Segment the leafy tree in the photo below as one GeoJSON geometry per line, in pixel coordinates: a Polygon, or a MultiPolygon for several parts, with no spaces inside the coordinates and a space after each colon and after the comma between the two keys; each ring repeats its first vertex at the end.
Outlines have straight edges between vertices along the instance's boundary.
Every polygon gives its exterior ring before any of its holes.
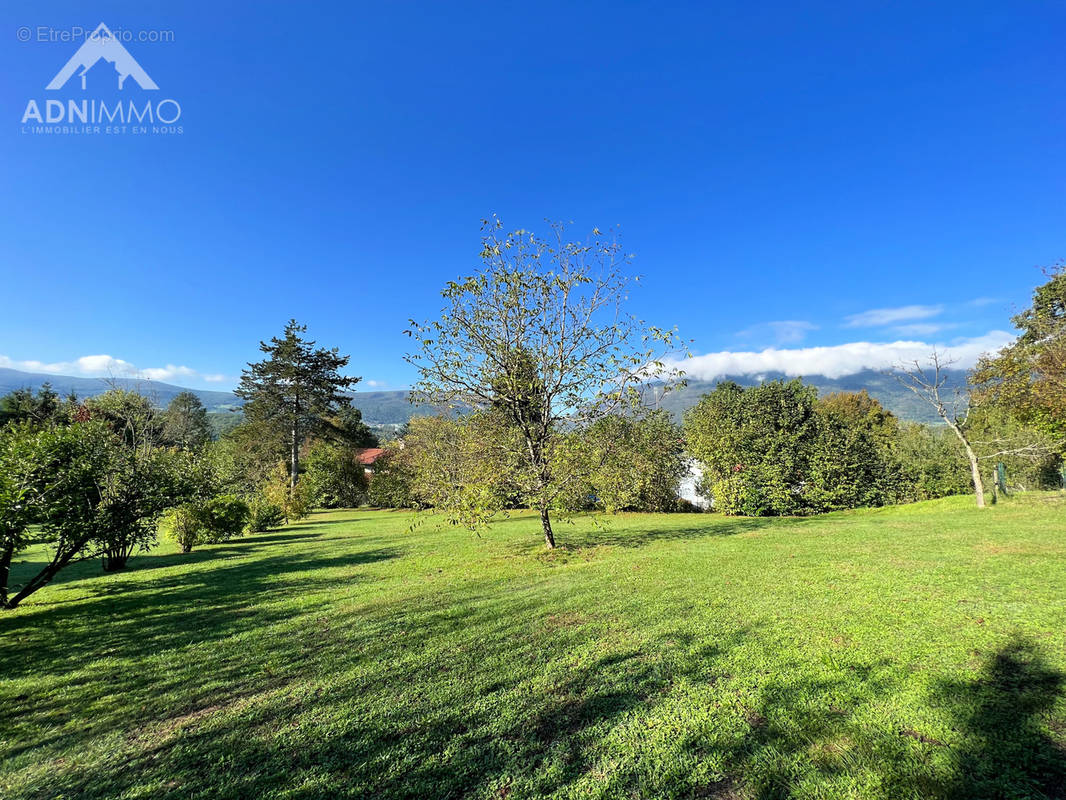
{"type": "Polygon", "coordinates": [[[817,437],[811,450],[807,476],[803,486],[803,498],[811,511],[823,511],[881,505],[890,502],[898,482],[898,469],[894,453],[898,436],[898,424],[895,417],[864,391],[856,393],[846,392],[832,394],[818,400],[815,406],[817,437]]]}
{"type": "Polygon", "coordinates": [[[378,438],[371,429],[363,420],[362,412],[358,408],[352,407],[345,407],[340,409],[332,423],[332,433],[334,438],[343,443],[356,448],[367,448],[380,446],[378,438]]]}
{"type": "Polygon", "coordinates": [[[211,434],[206,410],[201,400],[193,392],[183,391],[171,401],[163,415],[163,433],[166,440],[182,449],[189,450],[199,449],[210,440],[211,434]]]}
{"type": "Polygon", "coordinates": [[[384,444],[384,451],[374,463],[373,474],[369,479],[368,492],[368,500],[371,505],[384,508],[416,508],[420,506],[415,490],[416,477],[410,457],[411,452],[403,442],[389,442],[384,444]]]}
{"type": "Polygon", "coordinates": [[[304,478],[314,505],[329,508],[352,508],[360,505],[366,500],[367,482],[364,466],[359,462],[356,449],[323,440],[316,440],[311,443],[303,462],[305,469],[304,478]]]}
{"type": "Polygon", "coordinates": [[[684,418],[684,430],[689,452],[703,464],[703,491],[712,496],[715,510],[751,515],[773,515],[797,513],[805,509],[801,489],[808,476],[811,455],[818,438],[818,425],[815,416],[816,390],[796,379],[788,382],[772,381],[746,389],[733,382],[722,382],[687,412],[684,418]]]}
{"type": "MultiPolygon", "coordinates": [[[[674,333],[649,326],[621,310],[632,281],[622,271],[629,260],[618,244],[594,229],[587,243],[566,241],[563,225],[552,225],[554,236],[548,240],[522,230],[502,234],[502,224],[496,220],[484,223],[480,270],[448,284],[441,294],[446,301],[439,320],[422,324],[412,321],[409,333],[418,343],[419,351],[406,357],[421,373],[415,398],[437,405],[448,405],[468,411],[493,409],[504,415],[515,433],[513,455],[521,460],[520,487],[523,502],[539,512],[546,546],[555,547],[549,509],[580,476],[564,468],[563,447],[569,429],[586,427],[599,419],[636,404],[640,388],[657,375],[671,376],[660,357],[680,345],[674,333]]],[[[456,521],[477,524],[485,515],[472,505],[467,486],[446,505],[456,521]]]]}
{"type": "MultiPolygon", "coordinates": [[[[472,525],[486,523],[495,513],[517,504],[516,470],[522,467],[513,459],[515,431],[500,417],[491,413],[477,413],[458,418],[444,416],[418,417],[411,420],[404,440],[403,457],[413,476],[412,493],[420,506],[434,508],[451,514],[453,523],[472,525]]],[[[378,480],[379,475],[376,469],[372,483],[378,480]]]]}
{"type": "Polygon", "coordinates": [[[288,457],[288,446],[285,432],[269,421],[263,420],[242,423],[225,434],[218,441],[210,443],[205,451],[213,469],[221,490],[252,496],[269,481],[276,470],[278,462],[288,457]]]}
{"type": "Polygon", "coordinates": [[[4,470],[14,468],[15,474],[0,481],[0,533],[4,565],[9,568],[12,555],[30,542],[25,535],[27,522],[37,525],[39,533],[33,540],[47,544],[52,553],[50,560],[13,594],[6,583],[7,570],[0,571],[4,580],[0,593],[3,608],[14,609],[27,597],[48,583],[70,563],[94,556],[99,552],[101,508],[107,500],[102,478],[108,475],[121,448],[115,436],[101,422],[89,421],[70,425],[39,428],[26,427],[4,434],[0,449],[4,470]]]}
{"type": "Polygon", "coordinates": [[[596,421],[589,430],[574,435],[584,440],[584,446],[577,447],[577,453],[590,461],[586,472],[594,505],[609,512],[629,510],[642,511],[672,511],[678,508],[678,487],[686,470],[682,432],[665,411],[656,411],[643,417],[613,415],[596,421]]]}
{"type": "Polygon", "coordinates": [[[303,481],[294,486],[290,483],[288,471],[284,462],[279,462],[270,478],[260,490],[261,495],[266,502],[279,509],[286,524],[292,521],[297,521],[306,517],[310,514],[312,507],[312,499],[309,487],[303,481]]]}
{"type": "Polygon", "coordinates": [[[1013,318],[1012,322],[1021,331],[1018,339],[998,353],[983,356],[971,374],[970,379],[980,405],[995,405],[1007,411],[1019,422],[1037,429],[1058,442],[1060,451],[1066,450],[1066,264],[1060,264],[1048,270],[1049,280],[1035,290],[1032,305],[1013,318]]]}
{"type": "Polygon", "coordinates": [[[92,418],[104,421],[126,446],[132,449],[147,452],[165,444],[163,416],[147,397],[135,391],[116,388],[86,400],[83,406],[92,418]]]}
{"type": "Polygon", "coordinates": [[[1048,456],[1049,444],[1044,437],[1024,428],[996,427],[997,415],[991,393],[979,392],[970,397],[958,391],[949,396],[944,390],[945,380],[944,370],[949,363],[935,349],[926,363],[915,361],[898,368],[897,379],[932,407],[959,441],[970,467],[971,480],[978,508],[985,508],[984,485],[981,467],[983,461],[994,461],[1009,457],[1041,461],[1048,456]]]}
{"type": "Polygon", "coordinates": [[[893,492],[893,502],[911,502],[967,493],[973,489],[972,482],[962,445],[952,431],[945,426],[931,426],[913,422],[908,422],[900,425],[895,448],[895,461],[899,476],[899,480],[893,492]]]}
{"type": "Polygon", "coordinates": [[[285,433],[289,448],[289,488],[294,491],[299,479],[299,450],[308,434],[327,428],[327,419],[350,406],[350,398],[341,393],[361,379],[342,376],[339,371],[348,365],[349,357],[340,355],[338,349],[315,348],[315,342],[304,339],[301,335],[307,328],[290,319],[281,338],[273,337],[269,343],[261,341],[260,350],[268,356],[263,361],[252,363],[244,371],[236,394],[247,401],[243,409],[247,419],[253,422],[263,422],[285,433]]]}

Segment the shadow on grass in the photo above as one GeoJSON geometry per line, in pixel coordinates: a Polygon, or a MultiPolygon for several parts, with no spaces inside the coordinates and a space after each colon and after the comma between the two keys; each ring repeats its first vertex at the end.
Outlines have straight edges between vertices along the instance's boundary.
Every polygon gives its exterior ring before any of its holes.
{"type": "Polygon", "coordinates": [[[780,800],[795,796],[800,786],[853,785],[864,796],[966,800],[1001,798],[1047,800],[1066,798],[1066,747],[1041,728],[1064,689],[1064,675],[1048,667],[1033,644],[1017,637],[988,657],[979,675],[972,680],[939,682],[934,688],[928,704],[942,710],[959,740],[948,743],[927,732],[906,725],[871,728],[869,722],[858,723],[855,712],[866,703],[892,695],[892,679],[879,677],[881,665],[840,665],[840,672],[861,674],[818,681],[772,682],[763,688],[761,702],[746,713],[750,731],[727,752],[726,760],[735,776],[744,776],[744,796],[758,800],[780,800]],[[830,704],[816,700],[834,698],[830,704]]]}
{"type": "MultiPolygon", "coordinates": [[[[22,796],[103,798],[163,794],[173,798],[316,797],[422,798],[539,797],[580,792],[594,797],[785,798],[799,795],[901,798],[1062,798],[1065,755],[1044,727],[1064,685],[1033,644],[1019,637],[988,656],[977,677],[935,684],[928,701],[955,732],[947,744],[930,732],[879,718],[899,688],[893,664],[834,659],[813,677],[795,664],[774,663],[773,671],[740,676],[737,688],[729,664],[734,652],[759,640],[760,632],[746,627],[711,638],[683,627],[644,643],[589,627],[616,623],[554,607],[548,595],[517,592],[486,579],[384,602],[368,597],[350,608],[333,605],[333,595],[355,582],[373,580],[373,565],[403,555],[390,546],[327,556],[285,553],[281,546],[258,560],[213,564],[210,557],[188,573],[109,578],[87,600],[38,607],[9,620],[0,643],[0,678],[23,677],[32,684],[14,698],[0,686],[5,728],[0,750],[5,758],[64,759],[45,783],[25,789],[22,796]],[[674,692],[708,689],[681,697],[718,697],[711,724],[691,725],[674,692]],[[93,758],[69,755],[97,749],[93,758]]],[[[661,538],[715,534],[691,525],[661,538]]],[[[762,528],[761,520],[737,520],[743,532],[762,528]]]]}

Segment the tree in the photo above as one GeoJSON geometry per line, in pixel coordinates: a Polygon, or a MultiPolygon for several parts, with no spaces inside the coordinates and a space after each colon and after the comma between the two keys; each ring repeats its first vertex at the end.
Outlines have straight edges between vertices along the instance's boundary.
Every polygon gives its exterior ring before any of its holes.
{"type": "Polygon", "coordinates": [[[1066,448],[1066,264],[1060,264],[1048,270],[1049,280],[1034,291],[1032,305],[1014,317],[1011,322],[1021,331],[1018,339],[997,353],[982,356],[969,378],[975,394],[982,406],[995,405],[1006,410],[1019,421],[1036,428],[1059,441],[1060,450],[1066,448]]]}
{"type": "MultiPolygon", "coordinates": [[[[514,429],[501,417],[491,412],[479,412],[456,418],[443,415],[418,417],[410,420],[403,442],[403,462],[412,472],[411,490],[419,505],[452,514],[452,523],[461,523],[472,527],[488,522],[495,513],[519,504],[520,496],[516,475],[522,468],[513,455],[518,448],[514,429]]],[[[380,477],[376,471],[372,484],[380,477]]]]}
{"type": "Polygon", "coordinates": [[[703,465],[703,491],[712,497],[715,509],[726,513],[759,516],[797,513],[806,510],[801,488],[808,479],[811,455],[818,438],[818,425],[815,416],[816,390],[796,379],[788,382],[772,381],[746,389],[733,382],[720,383],[684,415],[684,430],[689,452],[703,465]]]}
{"type": "MultiPolygon", "coordinates": [[[[621,310],[632,280],[622,272],[629,259],[617,243],[594,229],[587,243],[566,241],[563,224],[552,224],[553,236],[546,240],[522,229],[503,234],[500,221],[484,221],[480,270],[447,285],[441,293],[446,303],[438,320],[426,323],[411,322],[410,333],[420,350],[406,357],[420,372],[415,399],[468,411],[494,409],[503,414],[516,433],[516,456],[520,456],[522,501],[539,512],[544,540],[549,548],[556,546],[549,513],[553,503],[578,476],[561,471],[560,446],[568,429],[585,427],[639,401],[639,389],[656,377],[668,379],[677,374],[663,365],[663,356],[681,345],[673,332],[651,327],[621,310]]],[[[461,503],[454,507],[456,520],[478,521],[461,503]]]]}
{"type": "Polygon", "coordinates": [[[310,445],[303,461],[305,468],[304,478],[314,505],[327,508],[354,508],[366,501],[367,481],[364,467],[359,461],[355,449],[324,440],[314,440],[310,445]]]}
{"type": "Polygon", "coordinates": [[[817,436],[810,453],[807,476],[803,486],[803,495],[808,509],[818,512],[881,505],[891,500],[899,482],[899,470],[895,455],[899,430],[896,418],[863,390],[857,393],[849,392],[834,393],[819,399],[814,407],[817,436]]]}
{"type": "Polygon", "coordinates": [[[189,450],[199,449],[210,440],[210,428],[205,407],[200,399],[190,391],[183,391],[174,397],[164,413],[163,435],[167,441],[182,449],[189,450]]]}
{"type": "Polygon", "coordinates": [[[247,401],[244,409],[246,417],[252,422],[261,421],[286,432],[289,448],[289,488],[294,491],[299,479],[299,459],[300,449],[307,435],[326,427],[326,417],[335,416],[350,405],[350,398],[341,393],[361,379],[342,376],[339,371],[348,365],[349,357],[340,355],[338,349],[315,348],[315,343],[300,336],[308,329],[293,319],[286,325],[283,337],[260,343],[260,348],[268,357],[262,361],[250,364],[243,372],[236,394],[247,401]]]}
{"type": "Polygon", "coordinates": [[[984,491],[979,460],[967,432],[972,408],[969,397],[958,391],[947,397],[944,389],[947,378],[945,372],[952,362],[934,349],[926,363],[916,360],[898,366],[895,376],[900,383],[931,406],[958,439],[962,446],[970,466],[971,478],[976,497],[976,504],[980,509],[985,507],[984,491]]]}
{"type": "Polygon", "coordinates": [[[576,433],[574,437],[586,440],[577,449],[579,456],[588,459],[588,484],[595,506],[611,513],[627,510],[660,512],[678,510],[678,486],[686,471],[682,432],[665,411],[659,410],[642,417],[614,415],[598,420],[586,431],[576,433]]]}
{"type": "Polygon", "coordinates": [[[27,522],[38,526],[39,534],[34,540],[47,544],[52,553],[50,560],[12,595],[6,582],[7,569],[0,571],[4,581],[0,588],[0,600],[4,609],[14,609],[27,597],[48,583],[70,563],[92,557],[98,550],[96,544],[100,530],[100,509],[106,498],[101,478],[109,473],[120,444],[108,428],[97,420],[66,425],[38,428],[27,427],[4,435],[3,468],[15,467],[18,474],[13,480],[9,477],[0,482],[0,534],[4,565],[9,567],[12,555],[28,543],[25,533],[27,522]]]}
{"type": "Polygon", "coordinates": [[[17,389],[0,398],[0,428],[10,423],[28,421],[38,425],[57,419],[62,409],[62,404],[57,393],[53,390],[50,383],[44,382],[35,394],[29,388],[17,389]]]}

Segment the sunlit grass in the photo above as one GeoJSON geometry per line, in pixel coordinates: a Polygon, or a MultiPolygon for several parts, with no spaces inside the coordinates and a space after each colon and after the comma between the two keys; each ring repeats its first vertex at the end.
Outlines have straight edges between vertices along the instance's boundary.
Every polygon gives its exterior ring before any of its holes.
{"type": "Polygon", "coordinates": [[[82,564],[0,621],[0,797],[178,798],[355,797],[678,797],[1057,797],[1066,792],[1066,504],[1061,493],[1025,496],[980,512],[966,498],[804,519],[746,520],[704,515],[622,515],[598,527],[586,519],[556,526],[562,550],[543,551],[536,519],[518,514],[479,536],[426,521],[412,529],[410,514],[372,511],[323,513],[290,528],[180,555],[169,546],[133,560],[127,573],[103,575],[98,564],[82,564]]]}

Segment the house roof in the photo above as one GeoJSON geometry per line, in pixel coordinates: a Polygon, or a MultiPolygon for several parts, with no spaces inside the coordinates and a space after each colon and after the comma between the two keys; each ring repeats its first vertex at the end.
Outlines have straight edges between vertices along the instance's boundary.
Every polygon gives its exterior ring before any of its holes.
{"type": "Polygon", "coordinates": [[[364,448],[357,452],[357,459],[360,464],[366,466],[370,466],[385,452],[383,448],[364,448]]]}

